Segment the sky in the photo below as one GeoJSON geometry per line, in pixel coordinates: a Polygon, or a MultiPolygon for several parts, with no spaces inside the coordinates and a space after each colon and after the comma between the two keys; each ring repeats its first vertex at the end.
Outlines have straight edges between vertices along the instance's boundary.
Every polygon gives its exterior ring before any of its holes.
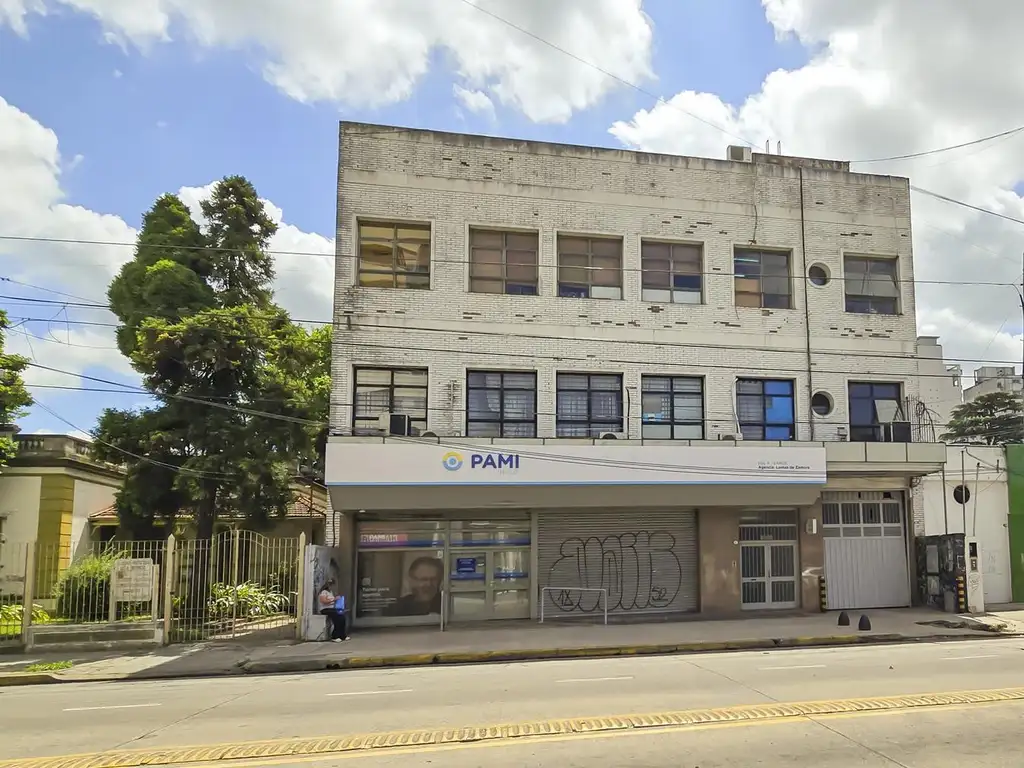
{"type": "MultiPolygon", "coordinates": [[[[89,304],[104,303],[108,282],[129,258],[142,215],[161,193],[177,192],[194,211],[215,180],[238,173],[251,179],[280,227],[271,245],[277,259],[277,299],[297,320],[327,322],[331,318],[338,120],[349,120],[722,158],[728,144],[782,142],[783,153],[862,161],[921,153],[1018,128],[1024,96],[1024,66],[1017,32],[1024,23],[1024,4],[1017,0],[857,0],[439,0],[67,0],[0,0],[0,304],[14,322],[6,348],[34,361],[25,379],[38,403],[21,423],[24,432],[89,433],[103,408],[144,406],[137,376],[113,345],[114,316],[89,304]]],[[[919,334],[939,336],[949,360],[971,370],[982,361],[1005,364],[1021,358],[1021,306],[1013,283],[1021,283],[1024,226],[915,192],[913,212],[919,334]]],[[[885,162],[854,162],[853,170],[909,176],[913,186],[1024,219],[1024,136],[1023,132],[953,151],[885,162]]]]}

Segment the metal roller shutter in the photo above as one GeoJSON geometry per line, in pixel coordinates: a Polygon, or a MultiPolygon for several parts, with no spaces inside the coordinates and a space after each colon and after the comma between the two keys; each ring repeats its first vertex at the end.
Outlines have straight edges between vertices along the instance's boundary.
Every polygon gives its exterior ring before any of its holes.
{"type": "Polygon", "coordinates": [[[697,611],[699,602],[696,511],[690,510],[564,510],[538,513],[538,583],[541,588],[567,588],[542,592],[546,616],[600,614],[603,610],[601,593],[571,591],[571,587],[606,588],[609,614],[637,615],[697,611]]]}
{"type": "Polygon", "coordinates": [[[854,491],[850,492],[823,492],[822,499],[824,554],[827,606],[828,610],[903,607],[911,605],[910,576],[908,566],[905,512],[901,492],[854,491]]]}

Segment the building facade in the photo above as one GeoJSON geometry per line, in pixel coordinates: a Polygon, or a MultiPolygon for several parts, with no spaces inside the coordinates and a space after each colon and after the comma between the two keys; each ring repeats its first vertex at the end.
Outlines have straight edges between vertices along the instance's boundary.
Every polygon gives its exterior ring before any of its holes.
{"type": "Polygon", "coordinates": [[[999,392],[1022,393],[1022,376],[1016,373],[1013,366],[981,366],[974,371],[974,384],[964,390],[964,402],[970,402],[983,395],[999,392]]]}
{"type": "Polygon", "coordinates": [[[843,162],[755,154],[731,147],[725,160],[646,154],[345,123],[341,125],[331,429],[326,460],[335,540],[343,544],[343,585],[351,593],[357,625],[435,622],[442,608],[451,621],[598,614],[732,613],[740,610],[858,608],[909,605],[912,591],[913,486],[943,466],[945,452],[922,394],[914,304],[909,187],[907,179],[851,173],[843,162]]]}
{"type": "Polygon", "coordinates": [[[948,445],[945,471],[923,478],[916,495],[921,501],[923,510],[923,535],[932,536],[951,534],[963,534],[977,543],[980,548],[982,584],[985,605],[989,607],[1012,602],[1012,565],[1009,538],[1009,489],[1006,451],[1002,446],[962,445],[948,445]]]}
{"type": "Polygon", "coordinates": [[[950,364],[945,361],[942,347],[937,337],[923,336],[918,338],[917,352],[919,372],[920,399],[927,407],[937,438],[944,433],[955,408],[963,403],[964,398],[962,366],[955,364],[950,364]]]}

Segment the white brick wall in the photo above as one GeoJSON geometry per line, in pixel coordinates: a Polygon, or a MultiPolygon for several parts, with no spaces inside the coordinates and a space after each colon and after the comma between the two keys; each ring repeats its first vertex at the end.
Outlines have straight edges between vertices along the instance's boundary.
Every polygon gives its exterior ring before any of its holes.
{"type": "Polygon", "coordinates": [[[736,376],[795,378],[800,439],[812,439],[809,389],[829,391],[837,405],[831,417],[815,419],[813,438],[828,439],[847,421],[846,383],[849,379],[903,382],[908,397],[919,393],[914,359],[868,358],[865,353],[912,357],[917,349],[908,181],[904,179],[810,168],[803,169],[804,222],[801,227],[800,171],[792,166],[679,157],[475,137],[343,123],[339,175],[332,427],[342,433],[350,432],[353,365],[430,367],[430,429],[443,436],[464,435],[465,369],[522,369],[538,371],[538,437],[554,436],[555,371],[623,372],[630,400],[629,435],[639,437],[638,393],[641,373],[705,376],[707,436],[736,433],[733,387],[736,376]],[[431,291],[355,287],[355,223],[360,216],[432,224],[431,291]],[[540,232],[540,297],[500,296],[468,293],[468,227],[529,228],[540,232]],[[557,297],[555,233],[613,234],[624,238],[624,301],[557,297]],[[897,256],[903,292],[901,317],[845,314],[842,279],[819,289],[802,279],[801,236],[806,238],[807,264],[820,263],[841,278],[843,253],[897,256]],[[648,303],[640,300],[640,241],[643,236],[703,244],[705,303],[699,306],[648,303]],[[733,306],[732,248],[755,243],[761,247],[792,249],[794,310],[760,310],[733,306]],[[814,352],[809,383],[804,294],[814,352]]]}

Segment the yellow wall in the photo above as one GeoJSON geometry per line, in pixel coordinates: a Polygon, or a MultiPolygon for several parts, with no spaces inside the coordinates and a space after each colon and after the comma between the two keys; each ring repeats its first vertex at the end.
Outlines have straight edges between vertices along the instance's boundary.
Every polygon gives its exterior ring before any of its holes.
{"type": "Polygon", "coordinates": [[[71,538],[75,479],[65,474],[49,474],[42,477],[39,506],[39,516],[37,532],[36,593],[42,598],[48,598],[61,570],[69,564],[71,553],[71,538]]]}

